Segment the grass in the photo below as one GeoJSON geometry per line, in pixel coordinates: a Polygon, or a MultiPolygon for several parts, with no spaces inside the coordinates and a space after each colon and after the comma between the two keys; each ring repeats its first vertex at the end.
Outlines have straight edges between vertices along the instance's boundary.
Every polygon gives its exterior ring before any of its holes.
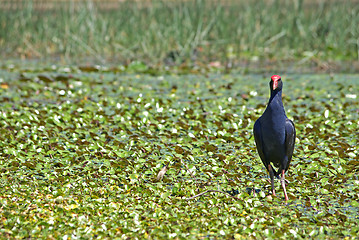
{"type": "Polygon", "coordinates": [[[282,191],[276,181],[277,197],[267,197],[270,190],[267,173],[257,154],[252,133],[253,123],[263,112],[268,98],[268,76],[248,75],[189,74],[185,75],[161,74],[156,75],[121,73],[115,69],[87,69],[54,67],[50,69],[23,69],[13,68],[0,71],[0,99],[2,103],[0,115],[0,203],[1,207],[0,238],[66,239],[73,238],[114,239],[196,239],[200,238],[243,239],[273,238],[354,239],[359,235],[358,218],[359,211],[358,146],[358,75],[283,75],[284,87],[284,104],[288,115],[296,124],[297,136],[294,157],[286,177],[289,181],[287,189],[290,200],[285,204],[282,191]],[[222,193],[209,193],[193,199],[188,198],[207,190],[219,190],[229,193],[238,199],[222,193]],[[161,182],[155,179],[165,164],[169,167],[161,182]]]}
{"type": "Polygon", "coordinates": [[[37,59],[59,63],[84,63],[88,62],[101,64],[111,62],[127,63],[134,60],[140,60],[152,65],[167,63],[191,63],[195,61],[208,62],[219,60],[224,64],[234,64],[238,61],[258,60],[295,61],[358,60],[359,44],[359,5],[354,1],[320,1],[316,2],[306,1],[257,1],[253,2],[223,1],[165,1],[157,0],[145,5],[132,1],[126,1],[116,9],[101,8],[93,1],[79,2],[75,4],[61,4],[55,9],[43,9],[32,1],[23,1],[22,7],[10,10],[0,6],[0,48],[3,59],[37,59]]]}

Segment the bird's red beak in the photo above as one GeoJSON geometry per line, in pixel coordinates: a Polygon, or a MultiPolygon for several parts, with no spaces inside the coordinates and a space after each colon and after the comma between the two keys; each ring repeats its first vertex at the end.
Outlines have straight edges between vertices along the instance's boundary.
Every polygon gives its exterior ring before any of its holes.
{"type": "Polygon", "coordinates": [[[273,90],[274,90],[278,87],[278,83],[281,78],[279,75],[273,75],[271,78],[271,79],[273,82],[273,90]]]}

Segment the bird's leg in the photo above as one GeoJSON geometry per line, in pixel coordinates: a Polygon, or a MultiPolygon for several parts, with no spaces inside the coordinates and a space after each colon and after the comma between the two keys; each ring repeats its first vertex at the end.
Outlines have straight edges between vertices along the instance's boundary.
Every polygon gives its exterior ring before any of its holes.
{"type": "Polygon", "coordinates": [[[271,165],[269,163],[268,168],[268,169],[270,177],[271,182],[272,194],[274,196],[276,196],[275,192],[274,183],[274,173],[271,165]]]}
{"type": "Polygon", "coordinates": [[[281,183],[284,193],[286,202],[287,201],[289,200],[289,199],[287,195],[286,189],[285,186],[285,177],[284,173],[285,175],[285,171],[283,168],[282,172],[281,181],[280,179],[281,183]]]}

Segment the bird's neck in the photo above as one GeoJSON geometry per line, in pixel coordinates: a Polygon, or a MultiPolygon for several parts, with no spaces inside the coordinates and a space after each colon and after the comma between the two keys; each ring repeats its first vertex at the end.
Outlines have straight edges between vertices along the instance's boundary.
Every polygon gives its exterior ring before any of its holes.
{"type": "Polygon", "coordinates": [[[282,90],[278,90],[280,91],[271,91],[271,96],[268,103],[267,108],[268,110],[278,112],[283,112],[285,114],[284,108],[282,100],[282,90]]]}
{"type": "Polygon", "coordinates": [[[278,90],[275,90],[271,91],[271,95],[269,101],[270,102],[273,100],[271,99],[278,98],[281,100],[282,98],[282,89],[278,90]]]}

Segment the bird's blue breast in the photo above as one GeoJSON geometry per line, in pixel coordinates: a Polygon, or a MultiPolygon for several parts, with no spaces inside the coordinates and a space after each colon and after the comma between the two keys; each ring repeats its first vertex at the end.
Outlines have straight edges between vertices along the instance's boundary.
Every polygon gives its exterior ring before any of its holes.
{"type": "Polygon", "coordinates": [[[273,163],[277,168],[281,162],[286,156],[286,152],[285,141],[286,136],[285,129],[286,117],[282,103],[278,99],[274,98],[268,105],[266,110],[260,119],[263,143],[264,152],[266,159],[273,163]]]}

